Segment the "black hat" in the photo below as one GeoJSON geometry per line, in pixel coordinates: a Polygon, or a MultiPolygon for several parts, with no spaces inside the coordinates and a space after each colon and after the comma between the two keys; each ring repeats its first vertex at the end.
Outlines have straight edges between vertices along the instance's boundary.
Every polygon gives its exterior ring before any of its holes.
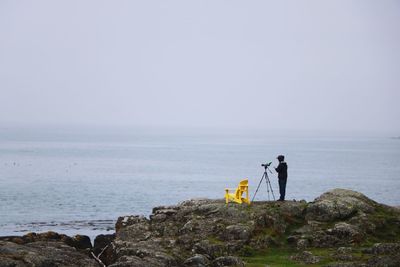
{"type": "Polygon", "coordinates": [[[284,156],[282,155],[280,155],[276,158],[280,161],[284,161],[284,156]]]}

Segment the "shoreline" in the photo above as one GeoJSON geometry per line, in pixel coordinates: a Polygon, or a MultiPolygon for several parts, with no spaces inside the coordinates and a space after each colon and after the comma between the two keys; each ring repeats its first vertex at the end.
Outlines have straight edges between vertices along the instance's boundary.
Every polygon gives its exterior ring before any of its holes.
{"type": "Polygon", "coordinates": [[[189,266],[214,267],[226,266],[253,267],[263,264],[270,266],[318,264],[315,266],[368,266],[400,266],[400,208],[381,204],[356,191],[344,189],[334,189],[326,192],[310,202],[289,200],[283,202],[273,201],[255,201],[251,205],[231,203],[226,204],[223,199],[190,199],[174,205],[154,207],[150,216],[131,215],[119,217],[115,224],[115,232],[97,235],[93,238],[82,234],[71,236],[51,231],[40,233],[29,233],[22,236],[0,236],[0,266],[37,266],[45,263],[52,266],[63,266],[162,267],[185,267],[189,266]]]}
{"type": "MultiPolygon", "coordinates": [[[[47,222],[40,221],[28,223],[6,224],[1,225],[0,230],[0,238],[13,236],[14,237],[20,237],[30,233],[42,234],[49,232],[53,232],[70,236],[80,235],[84,235],[89,237],[92,243],[93,243],[96,236],[101,235],[115,234],[115,226],[118,221],[118,218],[113,220],[104,220],[100,219],[94,220],[85,220],[63,221],[57,222],[53,221],[47,222]]],[[[400,205],[390,205],[383,203],[379,203],[381,204],[400,211],[400,205]]],[[[267,203],[273,201],[257,201],[254,203],[267,203]]],[[[151,215],[146,216],[140,215],[148,219],[151,215]]],[[[129,215],[124,216],[122,214],[119,218],[129,216],[129,215]]],[[[295,201],[306,201],[304,200],[292,200],[295,201]]]]}

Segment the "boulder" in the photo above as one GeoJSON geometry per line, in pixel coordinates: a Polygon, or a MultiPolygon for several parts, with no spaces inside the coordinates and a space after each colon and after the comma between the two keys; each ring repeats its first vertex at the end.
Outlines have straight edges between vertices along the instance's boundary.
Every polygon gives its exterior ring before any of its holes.
{"type": "Polygon", "coordinates": [[[89,237],[84,235],[76,235],[71,239],[73,239],[74,247],[78,249],[91,249],[92,247],[92,245],[89,237]]]}
{"type": "Polygon", "coordinates": [[[306,210],[306,220],[314,220],[326,222],[341,219],[348,219],[355,215],[359,211],[370,213],[374,211],[374,205],[377,203],[369,199],[364,195],[360,193],[351,190],[341,189],[335,189],[322,194],[320,197],[316,198],[314,202],[309,204],[306,210]]]}
{"type": "Polygon", "coordinates": [[[105,235],[101,234],[101,235],[96,236],[94,240],[94,244],[93,251],[96,256],[100,254],[106,247],[110,245],[110,244],[115,238],[115,234],[111,234],[105,235]]]}

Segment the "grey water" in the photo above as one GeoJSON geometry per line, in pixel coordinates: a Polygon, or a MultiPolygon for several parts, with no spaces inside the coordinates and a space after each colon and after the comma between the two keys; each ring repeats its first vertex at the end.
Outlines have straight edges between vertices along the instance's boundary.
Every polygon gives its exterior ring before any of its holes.
{"type": "MultiPolygon", "coordinates": [[[[322,137],[253,133],[171,132],[154,130],[107,131],[96,129],[90,131],[68,130],[41,130],[1,128],[0,133],[0,235],[20,235],[30,231],[41,232],[50,230],[68,234],[87,234],[92,237],[101,233],[112,233],[115,221],[119,216],[138,214],[149,215],[154,206],[174,204],[193,198],[223,198],[225,187],[235,187],[241,179],[248,178],[252,196],[265,170],[259,164],[271,161],[277,166],[276,156],[283,153],[289,166],[289,174],[286,198],[311,201],[327,190],[335,188],[345,188],[360,191],[376,201],[390,205],[400,205],[400,140],[387,137],[322,137]]],[[[255,200],[268,200],[266,186],[263,182],[255,200]]],[[[269,179],[277,197],[278,193],[277,178],[274,172],[269,179]]]]}

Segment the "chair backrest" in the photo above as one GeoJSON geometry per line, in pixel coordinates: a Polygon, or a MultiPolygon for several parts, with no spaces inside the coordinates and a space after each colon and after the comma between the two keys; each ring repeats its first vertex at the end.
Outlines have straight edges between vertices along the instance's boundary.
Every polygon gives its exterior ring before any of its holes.
{"type": "Polygon", "coordinates": [[[235,196],[238,198],[241,198],[241,195],[248,190],[248,179],[247,179],[240,181],[240,182],[235,192],[235,196]]]}

